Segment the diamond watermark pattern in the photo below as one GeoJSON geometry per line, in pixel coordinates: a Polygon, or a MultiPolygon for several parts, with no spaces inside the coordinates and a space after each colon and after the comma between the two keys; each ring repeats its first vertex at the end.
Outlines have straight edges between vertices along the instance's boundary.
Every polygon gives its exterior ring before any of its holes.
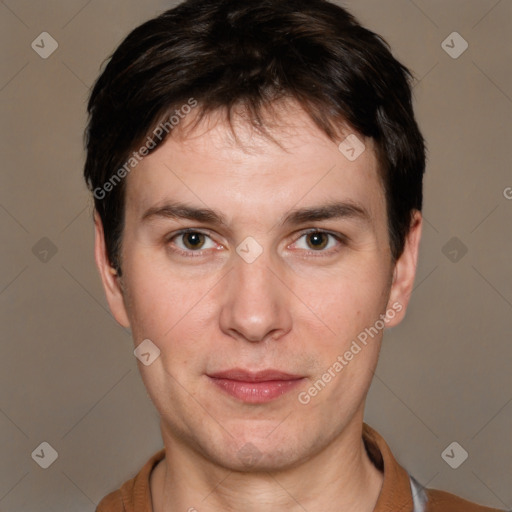
{"type": "Polygon", "coordinates": [[[38,36],[37,36],[31,44],[32,49],[38,54],[41,58],[46,59],[52,55],[56,50],[59,46],[57,41],[47,32],[43,32],[38,36]]]}
{"type": "Polygon", "coordinates": [[[138,360],[142,362],[146,366],[151,365],[160,355],[160,350],[150,339],[145,339],[135,348],[134,353],[138,360]]]}
{"type": "Polygon", "coordinates": [[[453,263],[457,263],[467,254],[468,250],[467,246],[457,237],[453,237],[442,247],[442,253],[453,263]]]}
{"type": "Polygon", "coordinates": [[[468,452],[458,443],[454,441],[442,452],[441,456],[446,463],[453,469],[456,469],[462,465],[468,457],[468,452]]]}
{"type": "Polygon", "coordinates": [[[237,254],[249,264],[253,263],[263,252],[263,249],[259,243],[252,237],[247,237],[236,249],[237,254]]]}
{"type": "Polygon", "coordinates": [[[468,48],[468,43],[459,33],[454,31],[441,43],[441,46],[446,53],[452,58],[455,59],[459,58],[468,48]]]}
{"type": "Polygon", "coordinates": [[[246,443],[237,453],[239,460],[241,460],[245,467],[252,467],[261,459],[262,455],[258,448],[251,443],[246,443]]]}
{"type": "Polygon", "coordinates": [[[41,468],[46,469],[58,458],[58,452],[47,442],[43,442],[32,452],[31,457],[41,468]]]}
{"type": "Polygon", "coordinates": [[[46,263],[50,261],[57,252],[58,250],[54,243],[47,237],[42,237],[32,248],[32,252],[41,262],[46,263]]]}
{"type": "Polygon", "coordinates": [[[350,161],[355,161],[365,150],[365,146],[363,142],[354,134],[350,134],[339,144],[338,148],[341,153],[350,161]]]}

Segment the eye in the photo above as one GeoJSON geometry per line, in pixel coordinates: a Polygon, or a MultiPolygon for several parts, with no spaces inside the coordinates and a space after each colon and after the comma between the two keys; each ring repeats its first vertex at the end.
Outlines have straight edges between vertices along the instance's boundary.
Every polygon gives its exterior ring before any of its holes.
{"type": "Polygon", "coordinates": [[[198,252],[205,250],[218,248],[217,244],[205,233],[192,230],[185,230],[171,236],[168,240],[170,244],[175,246],[178,249],[172,249],[177,252],[184,253],[198,252]]]}
{"type": "MultiPolygon", "coordinates": [[[[203,255],[203,251],[214,249],[222,249],[223,247],[212,240],[212,238],[206,233],[191,229],[187,229],[174,234],[169,237],[167,241],[172,251],[185,256],[199,256],[203,255]]],[[[302,234],[299,239],[290,246],[295,249],[305,250],[310,253],[335,253],[344,243],[344,237],[340,234],[335,234],[320,230],[314,229],[302,234]]]]}
{"type": "Polygon", "coordinates": [[[337,246],[343,245],[343,240],[341,236],[324,231],[317,230],[313,230],[303,234],[291,247],[312,252],[335,252],[337,246]]]}

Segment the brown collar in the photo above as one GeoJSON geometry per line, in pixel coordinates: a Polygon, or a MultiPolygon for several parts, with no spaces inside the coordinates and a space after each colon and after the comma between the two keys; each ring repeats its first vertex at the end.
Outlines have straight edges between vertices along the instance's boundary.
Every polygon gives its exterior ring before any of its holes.
{"type": "MultiPolygon", "coordinates": [[[[383,484],[374,512],[413,512],[413,503],[409,475],[396,461],[384,439],[374,430],[366,424],[363,424],[363,440],[370,458],[379,470],[384,472],[383,484]]],[[[165,449],[162,449],[150,458],[135,477],[125,482],[119,491],[108,496],[98,509],[98,512],[116,509],[108,507],[107,501],[113,505],[115,499],[118,504],[121,497],[126,512],[152,512],[152,507],[150,487],[150,475],[152,470],[165,456],[165,449]]]]}

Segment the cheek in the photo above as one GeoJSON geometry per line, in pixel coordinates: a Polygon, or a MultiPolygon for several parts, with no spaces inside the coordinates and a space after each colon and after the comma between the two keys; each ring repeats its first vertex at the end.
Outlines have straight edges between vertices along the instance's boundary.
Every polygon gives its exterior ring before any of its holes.
{"type": "Polygon", "coordinates": [[[363,398],[369,387],[377,362],[384,325],[379,316],[385,312],[389,290],[389,279],[378,259],[367,257],[337,270],[330,275],[316,281],[316,286],[305,280],[296,294],[303,293],[307,298],[306,302],[317,315],[312,315],[309,310],[302,315],[302,322],[308,338],[315,338],[316,367],[315,376],[308,385],[317,386],[312,391],[323,395],[315,400],[318,404],[324,401],[331,402],[334,408],[339,404],[355,409],[363,398]],[[325,392],[315,391],[323,388],[319,380],[328,381],[325,392]],[[322,333],[316,332],[321,319],[322,333]]]}
{"type": "Polygon", "coordinates": [[[176,329],[176,325],[180,317],[183,316],[184,300],[183,294],[178,291],[176,286],[172,286],[169,282],[148,270],[141,268],[130,267],[126,273],[129,277],[126,282],[127,311],[130,321],[133,338],[136,344],[147,338],[157,345],[161,350],[176,329]]]}
{"type": "Polygon", "coordinates": [[[168,368],[181,372],[186,368],[190,369],[191,365],[198,364],[198,351],[201,352],[200,345],[208,343],[205,333],[212,332],[214,319],[212,315],[210,291],[216,282],[206,277],[198,280],[191,280],[189,276],[158,268],[156,265],[152,265],[142,257],[137,257],[128,265],[126,275],[130,277],[126,285],[128,314],[131,322],[133,338],[137,344],[148,337],[161,351],[160,361],[168,368]]]}
{"type": "Polygon", "coordinates": [[[360,258],[360,261],[317,276],[315,280],[301,279],[296,288],[297,296],[304,297],[304,301],[323,323],[328,331],[333,335],[337,336],[341,342],[357,335],[361,330],[372,325],[385,310],[389,293],[389,278],[379,262],[368,258],[360,258]]]}

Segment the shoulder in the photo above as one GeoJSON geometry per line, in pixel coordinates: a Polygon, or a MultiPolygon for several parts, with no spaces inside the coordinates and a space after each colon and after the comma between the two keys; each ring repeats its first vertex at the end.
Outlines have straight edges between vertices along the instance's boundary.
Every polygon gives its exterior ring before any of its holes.
{"type": "Polygon", "coordinates": [[[112,492],[103,498],[98,505],[95,512],[125,512],[125,508],[123,504],[122,495],[121,490],[117,490],[112,492]]]}
{"type": "Polygon", "coordinates": [[[114,491],[104,497],[98,505],[95,512],[150,512],[152,509],[151,499],[150,480],[151,474],[154,468],[165,456],[165,449],[161,449],[151,457],[134,477],[124,482],[120,489],[114,491]]]}
{"type": "Polygon", "coordinates": [[[468,501],[449,493],[442,491],[432,489],[426,491],[428,499],[425,512],[500,512],[500,510],[479,505],[468,501]]]}

